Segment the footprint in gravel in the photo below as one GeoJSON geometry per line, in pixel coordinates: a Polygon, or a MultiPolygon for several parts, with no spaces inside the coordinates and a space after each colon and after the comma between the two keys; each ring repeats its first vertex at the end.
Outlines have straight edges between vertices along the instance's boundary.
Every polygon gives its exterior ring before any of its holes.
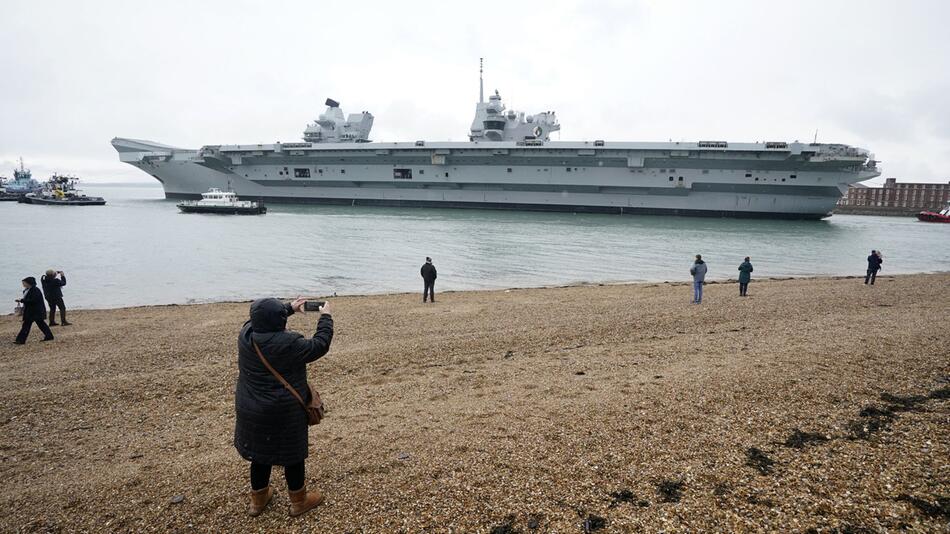
{"type": "Polygon", "coordinates": [[[819,443],[828,441],[829,438],[821,434],[816,433],[804,432],[796,428],[783,444],[787,447],[801,449],[810,443],[819,443]]]}
{"type": "Polygon", "coordinates": [[[496,526],[490,530],[491,534],[515,534],[521,532],[514,527],[515,515],[509,515],[501,525],[496,526]]]}
{"type": "Polygon", "coordinates": [[[680,480],[662,480],[657,485],[657,490],[661,498],[661,502],[679,502],[682,496],[682,492],[685,487],[684,481],[680,480]]]}
{"type": "Polygon", "coordinates": [[[590,514],[584,521],[582,526],[585,534],[597,531],[602,529],[606,527],[607,522],[605,518],[596,515],[590,514]]]}
{"type": "Polygon", "coordinates": [[[933,502],[906,494],[900,494],[895,500],[908,502],[917,508],[921,512],[929,517],[936,518],[942,517],[950,520],[950,497],[939,497],[933,502]]]}
{"type": "Polygon", "coordinates": [[[758,470],[762,475],[770,474],[775,461],[770,458],[761,450],[755,447],[751,447],[746,450],[746,465],[750,466],[758,470]]]}

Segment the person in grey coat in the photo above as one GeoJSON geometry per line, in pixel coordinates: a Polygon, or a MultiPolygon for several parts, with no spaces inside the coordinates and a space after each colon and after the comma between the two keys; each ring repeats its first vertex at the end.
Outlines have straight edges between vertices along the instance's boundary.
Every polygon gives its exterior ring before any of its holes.
{"type": "Polygon", "coordinates": [[[694,297],[692,303],[701,304],[704,280],[708,270],[706,263],[702,259],[702,255],[696,254],[694,263],[689,271],[693,278],[694,297]]]}
{"type": "Polygon", "coordinates": [[[747,296],[748,285],[751,279],[751,274],[753,271],[753,267],[750,261],[750,257],[745,257],[744,261],[738,266],[739,275],[738,279],[740,296],[747,296]]]}
{"type": "Polygon", "coordinates": [[[249,515],[258,516],[272,499],[273,491],[269,484],[272,465],[283,466],[289,494],[291,516],[300,515],[323,502],[323,495],[318,491],[306,491],[304,463],[309,451],[307,413],[296,398],[266,367],[255,349],[255,344],[268,362],[297,392],[306,402],[310,402],[306,366],[328,353],[333,336],[333,321],[327,305],[321,308],[315,334],[309,338],[286,329],[287,317],[302,310],[306,301],[302,298],[286,304],[272,297],[253,301],[250,310],[250,320],[245,323],[238,337],[238,377],[235,396],[236,421],[234,435],[234,445],[241,457],[250,462],[251,489],[249,515]]]}

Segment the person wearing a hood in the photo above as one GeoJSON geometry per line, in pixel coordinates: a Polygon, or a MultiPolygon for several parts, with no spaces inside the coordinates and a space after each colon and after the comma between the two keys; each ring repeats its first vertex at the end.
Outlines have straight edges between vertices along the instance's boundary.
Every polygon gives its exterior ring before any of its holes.
{"type": "Polygon", "coordinates": [[[437,271],[434,265],[433,265],[431,257],[426,257],[426,261],[421,268],[420,272],[424,282],[423,303],[426,303],[428,297],[434,304],[434,284],[437,277],[437,271]]]}
{"type": "Polygon", "coordinates": [[[286,329],[287,317],[303,309],[305,300],[298,299],[286,304],[272,297],[254,301],[250,308],[250,320],[245,323],[238,337],[238,377],[235,400],[236,418],[234,444],[239,454],[250,463],[251,494],[248,514],[258,516],[272,499],[273,491],[269,484],[272,466],[283,466],[289,494],[291,516],[301,515],[323,502],[324,496],[318,491],[306,491],[304,462],[309,453],[308,432],[308,415],[297,399],[266,367],[255,350],[255,343],[269,363],[300,395],[306,402],[310,401],[310,389],[307,382],[306,365],[325,355],[329,350],[333,335],[333,322],[327,303],[321,308],[315,334],[310,338],[286,329]]]}
{"type": "Polygon", "coordinates": [[[751,274],[753,271],[753,267],[750,261],[750,257],[745,257],[745,258],[738,268],[739,274],[738,280],[739,286],[739,292],[740,296],[747,296],[748,285],[751,279],[751,274]]]}
{"type": "Polygon", "coordinates": [[[702,259],[702,255],[696,254],[694,263],[689,271],[693,278],[694,299],[693,299],[692,303],[701,304],[704,280],[707,272],[707,265],[702,259]]]}
{"type": "Polygon", "coordinates": [[[36,278],[31,276],[23,279],[22,284],[24,288],[22,298],[15,300],[23,305],[22,325],[21,329],[16,338],[15,343],[20,345],[25,344],[33,324],[35,322],[44,335],[43,341],[49,341],[54,339],[52,332],[45,322],[46,316],[46,309],[43,294],[37,286],[36,278]]]}
{"type": "Polygon", "coordinates": [[[56,326],[55,317],[56,308],[58,307],[60,312],[61,324],[65,326],[72,324],[66,321],[66,311],[63,298],[62,287],[66,285],[66,280],[64,272],[48,269],[43,277],[40,277],[44,295],[49,306],[49,326],[56,326]]]}

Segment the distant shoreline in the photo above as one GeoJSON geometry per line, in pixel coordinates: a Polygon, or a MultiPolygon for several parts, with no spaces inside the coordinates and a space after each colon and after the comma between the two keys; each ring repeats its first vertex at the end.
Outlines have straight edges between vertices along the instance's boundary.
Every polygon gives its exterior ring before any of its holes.
{"type": "MultiPolygon", "coordinates": [[[[564,284],[483,289],[439,290],[437,294],[485,294],[502,292],[544,290],[593,287],[619,287],[632,286],[653,287],[662,285],[675,286],[690,286],[691,280],[667,280],[665,281],[581,281],[564,284]]],[[[282,300],[292,300],[299,295],[272,295],[262,294],[256,298],[197,301],[178,303],[161,303],[97,308],[76,306],[69,309],[85,311],[109,311],[166,308],[217,305],[248,304],[259,298],[274,296],[282,300]]],[[[798,276],[778,276],[753,278],[751,283],[764,282],[840,280],[863,279],[861,275],[802,275],[798,276]]],[[[417,291],[385,291],[377,293],[349,293],[300,295],[306,298],[316,299],[393,297],[407,295],[416,295],[417,291]]],[[[878,274],[878,280],[922,276],[950,274],[950,270],[941,271],[889,274],[878,274]]],[[[715,279],[707,280],[705,285],[716,285],[737,284],[737,279],[731,278],[722,280],[715,279]]],[[[14,315],[7,312],[7,316],[14,315]]]]}

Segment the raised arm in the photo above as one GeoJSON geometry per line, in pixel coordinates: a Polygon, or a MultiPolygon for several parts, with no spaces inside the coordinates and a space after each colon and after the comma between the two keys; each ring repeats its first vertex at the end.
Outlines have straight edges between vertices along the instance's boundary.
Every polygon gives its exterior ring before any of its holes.
{"type": "Polygon", "coordinates": [[[294,356],[304,363],[309,363],[314,361],[325,355],[329,351],[333,336],[333,318],[328,314],[322,314],[317,323],[316,331],[312,338],[306,338],[302,336],[294,341],[292,349],[294,356]]]}

